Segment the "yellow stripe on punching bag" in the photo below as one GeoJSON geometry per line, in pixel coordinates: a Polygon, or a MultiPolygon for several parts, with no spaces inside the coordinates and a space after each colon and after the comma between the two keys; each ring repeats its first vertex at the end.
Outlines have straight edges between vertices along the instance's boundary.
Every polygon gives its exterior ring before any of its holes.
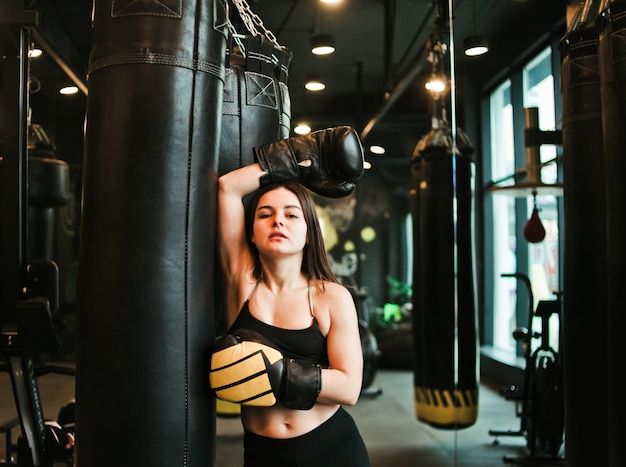
{"type": "Polygon", "coordinates": [[[419,387],[414,387],[415,412],[419,419],[434,426],[449,427],[454,425],[469,426],[476,421],[478,413],[478,390],[455,391],[453,392],[446,390],[442,391],[438,389],[419,387]]]}

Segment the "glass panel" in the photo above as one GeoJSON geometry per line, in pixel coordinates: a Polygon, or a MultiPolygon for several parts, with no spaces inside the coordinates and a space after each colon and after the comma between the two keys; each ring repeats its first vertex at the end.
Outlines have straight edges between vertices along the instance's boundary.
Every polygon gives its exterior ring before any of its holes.
{"type": "MultiPolygon", "coordinates": [[[[503,195],[493,195],[493,243],[494,273],[493,281],[494,285],[494,308],[493,339],[494,347],[510,352],[515,355],[516,344],[512,337],[513,330],[517,327],[515,315],[516,291],[517,285],[515,280],[501,277],[502,273],[512,273],[516,271],[516,230],[514,197],[503,195]]],[[[492,180],[496,181],[511,175],[515,172],[515,163],[513,129],[513,109],[511,99],[511,82],[507,81],[493,92],[490,98],[491,168],[491,174],[492,180]]],[[[515,181],[510,179],[500,185],[511,184],[515,181]]]]}
{"type": "MultiPolygon", "coordinates": [[[[539,215],[546,232],[545,240],[539,243],[529,244],[529,275],[532,284],[535,304],[541,300],[551,300],[555,298],[554,292],[559,290],[559,247],[558,214],[557,200],[555,196],[538,196],[536,201],[539,215]]],[[[551,68],[551,55],[549,47],[541,53],[523,69],[523,81],[524,91],[523,98],[525,108],[534,107],[538,108],[539,120],[539,128],[544,131],[554,130],[556,125],[554,80],[551,68]]],[[[557,183],[557,166],[554,161],[557,155],[556,146],[552,145],[541,145],[540,150],[540,159],[543,163],[550,162],[542,169],[541,178],[544,183],[557,183]]],[[[550,326],[551,345],[558,350],[558,333],[555,327],[559,323],[554,316],[550,326]]],[[[533,207],[533,198],[528,197],[528,216],[530,217],[533,207]]],[[[540,331],[540,320],[535,318],[533,324],[533,330],[540,331]]]]}

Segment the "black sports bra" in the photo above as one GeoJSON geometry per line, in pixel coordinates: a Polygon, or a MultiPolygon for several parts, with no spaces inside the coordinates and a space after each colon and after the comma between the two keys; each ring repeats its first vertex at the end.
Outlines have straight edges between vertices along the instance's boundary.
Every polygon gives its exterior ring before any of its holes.
{"type": "Polygon", "coordinates": [[[256,285],[244,303],[235,321],[229,331],[230,333],[242,328],[253,330],[261,334],[274,343],[276,347],[287,357],[306,361],[328,367],[329,363],[325,337],[320,330],[313,311],[311,286],[309,289],[309,301],[313,322],[308,328],[295,330],[276,327],[263,322],[253,316],[249,309],[249,300],[256,289],[256,285]]]}

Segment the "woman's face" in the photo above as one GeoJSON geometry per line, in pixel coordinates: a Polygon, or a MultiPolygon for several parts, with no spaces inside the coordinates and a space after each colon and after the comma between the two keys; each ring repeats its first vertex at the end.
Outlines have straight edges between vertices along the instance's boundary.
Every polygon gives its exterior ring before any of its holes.
{"type": "Polygon", "coordinates": [[[294,193],[283,187],[279,187],[262,195],[255,211],[252,235],[252,241],[256,246],[260,253],[285,255],[302,252],[307,240],[307,226],[301,204],[298,198],[294,193]]]}

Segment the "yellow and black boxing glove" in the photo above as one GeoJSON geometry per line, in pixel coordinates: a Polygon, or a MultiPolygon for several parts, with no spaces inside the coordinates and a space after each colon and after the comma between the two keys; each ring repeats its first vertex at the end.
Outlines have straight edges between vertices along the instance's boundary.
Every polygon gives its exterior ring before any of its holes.
{"type": "Polygon", "coordinates": [[[280,351],[276,349],[270,341],[258,333],[247,329],[240,329],[232,333],[218,339],[215,350],[211,356],[210,385],[217,398],[242,405],[259,406],[272,406],[280,402],[285,408],[307,410],[313,407],[321,389],[321,366],[284,357],[280,351]]]}

